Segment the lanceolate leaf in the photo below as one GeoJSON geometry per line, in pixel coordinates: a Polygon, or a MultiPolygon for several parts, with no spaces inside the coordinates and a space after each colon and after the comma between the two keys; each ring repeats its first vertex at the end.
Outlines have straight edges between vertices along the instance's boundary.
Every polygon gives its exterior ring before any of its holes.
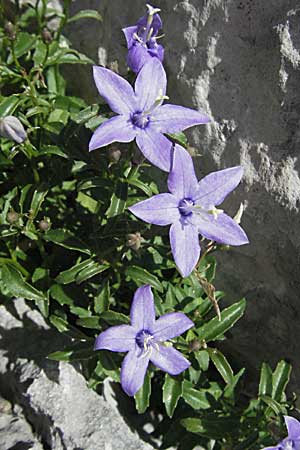
{"type": "Polygon", "coordinates": [[[158,278],[154,275],[149,272],[145,269],[141,267],[135,266],[129,266],[126,270],[125,274],[135,281],[139,286],[143,284],[149,284],[160,292],[164,292],[161,284],[158,278]]]}
{"type": "Polygon", "coordinates": [[[276,368],[273,374],[272,381],[272,398],[275,400],[280,402],[282,399],[283,394],[288,383],[290,378],[291,369],[291,365],[285,361],[283,360],[278,363],[276,368]]]}
{"type": "Polygon", "coordinates": [[[259,390],[258,394],[261,396],[262,395],[272,396],[272,371],[269,365],[265,363],[262,363],[261,371],[260,375],[259,390]]]}
{"type": "Polygon", "coordinates": [[[215,317],[197,329],[197,331],[199,338],[204,340],[207,342],[214,340],[221,336],[233,326],[242,316],[245,310],[247,300],[243,299],[238,302],[225,309],[221,313],[221,321],[219,321],[217,317],[215,317]]]}
{"type": "Polygon", "coordinates": [[[150,399],[151,391],[151,374],[148,370],[147,372],[144,379],[144,383],[143,385],[135,395],[134,397],[136,406],[136,408],[139,414],[143,414],[146,410],[148,408],[150,399]]]}
{"type": "Polygon", "coordinates": [[[163,387],[163,402],[165,406],[167,413],[170,418],[172,417],[176,407],[179,399],[182,393],[182,381],[180,377],[173,377],[166,373],[165,377],[165,381],[163,387]]]}
{"type": "Polygon", "coordinates": [[[210,353],[209,354],[210,358],[219,372],[222,377],[227,384],[231,384],[234,381],[232,368],[231,367],[228,361],[224,355],[218,350],[216,349],[210,348],[206,350],[210,353]]]}

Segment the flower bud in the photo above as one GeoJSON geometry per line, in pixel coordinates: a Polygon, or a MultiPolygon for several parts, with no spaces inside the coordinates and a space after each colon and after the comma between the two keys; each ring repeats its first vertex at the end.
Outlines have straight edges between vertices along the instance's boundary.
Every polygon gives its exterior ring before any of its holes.
{"type": "Polygon", "coordinates": [[[127,240],[126,245],[135,251],[138,251],[141,245],[141,244],[144,240],[140,233],[138,232],[134,233],[131,233],[127,235],[127,240]]]}
{"type": "Polygon", "coordinates": [[[113,145],[108,150],[108,158],[110,163],[116,163],[120,160],[121,156],[121,152],[119,148],[117,146],[113,145]]]}
{"type": "Polygon", "coordinates": [[[51,33],[47,28],[43,28],[42,32],[41,33],[42,38],[44,43],[48,44],[52,42],[53,38],[51,33]]]}
{"type": "Polygon", "coordinates": [[[46,232],[50,229],[51,225],[51,222],[46,218],[44,218],[44,219],[40,221],[38,225],[40,230],[46,232]]]}
{"type": "Polygon", "coordinates": [[[7,138],[16,142],[19,144],[23,142],[27,137],[26,131],[25,131],[23,126],[19,119],[13,116],[7,116],[1,119],[0,120],[0,135],[3,137],[7,138]]]}
{"type": "Polygon", "coordinates": [[[7,213],[7,221],[11,224],[12,224],[18,221],[19,217],[19,214],[13,210],[7,213]]]}
{"type": "Polygon", "coordinates": [[[14,25],[10,21],[6,21],[4,25],[4,30],[7,36],[12,40],[14,40],[16,38],[16,34],[14,25]]]}
{"type": "Polygon", "coordinates": [[[199,351],[202,347],[202,346],[201,342],[197,339],[193,339],[193,340],[189,342],[189,351],[192,352],[199,351]]]}

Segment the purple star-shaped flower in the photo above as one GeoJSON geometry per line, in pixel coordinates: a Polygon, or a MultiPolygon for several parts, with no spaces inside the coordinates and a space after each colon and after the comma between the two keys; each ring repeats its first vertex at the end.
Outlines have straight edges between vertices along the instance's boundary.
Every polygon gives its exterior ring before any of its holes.
{"type": "Polygon", "coordinates": [[[105,99],[113,111],[118,115],[106,121],[97,128],[93,135],[89,144],[89,151],[108,145],[113,142],[130,142],[135,139],[138,146],[145,157],[153,164],[165,171],[170,171],[172,143],[162,133],[175,133],[195,125],[209,122],[209,118],[201,112],[180,106],[168,104],[162,104],[165,98],[167,81],[165,71],[160,61],[156,58],[152,58],[142,68],[136,79],[134,92],[132,86],[124,79],[112,71],[102,67],[94,66],[94,79],[99,92],[105,99]]]}
{"type": "Polygon", "coordinates": [[[239,183],[242,177],[243,169],[239,166],[211,173],[199,182],[196,177],[191,156],[180,145],[175,145],[172,168],[168,178],[168,186],[170,193],[159,194],[130,207],[129,210],[138,217],[146,222],[158,225],[171,225],[170,232],[170,240],[173,257],[179,270],[183,277],[188,276],[196,266],[200,255],[199,233],[206,238],[220,243],[232,245],[242,245],[248,243],[248,238],[240,226],[230,217],[221,210],[216,208],[239,183]]]}
{"type": "Polygon", "coordinates": [[[152,7],[151,5],[147,5],[148,11],[146,15],[139,19],[136,25],[124,28],[122,30],[126,38],[128,51],[127,60],[128,66],[137,74],[146,62],[153,57],[158,58],[162,63],[164,55],[164,50],[163,46],[157,43],[157,36],[159,31],[162,27],[162,22],[158,13],[160,9],[152,7]]]}
{"type": "Polygon", "coordinates": [[[290,416],[284,416],[285,422],[288,432],[288,437],[283,440],[276,446],[269,447],[262,449],[265,450],[300,450],[300,424],[298,420],[290,416]]]}
{"type": "Polygon", "coordinates": [[[128,352],[122,363],[121,372],[121,384],[123,389],[129,396],[133,396],[142,386],[148,365],[150,361],[160,369],[172,375],[177,375],[189,367],[190,363],[183,355],[172,346],[165,344],[165,341],[180,335],[195,325],[185,314],[178,312],[168,313],[155,320],[155,312],[153,294],[149,285],[144,285],[136,290],[132,304],[130,313],[131,325],[122,325],[109,328],[100,334],[97,338],[95,344],[95,350],[105,349],[117,352],[128,352]]]}

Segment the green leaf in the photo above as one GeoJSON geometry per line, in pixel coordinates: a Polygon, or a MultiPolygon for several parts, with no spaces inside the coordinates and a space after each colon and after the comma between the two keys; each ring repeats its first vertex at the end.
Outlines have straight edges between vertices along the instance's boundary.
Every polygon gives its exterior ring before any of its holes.
{"type": "Polygon", "coordinates": [[[258,394],[259,396],[264,395],[271,396],[272,394],[272,371],[269,365],[263,362],[262,365],[260,375],[259,389],[258,394]]]}
{"type": "Polygon", "coordinates": [[[128,184],[125,182],[118,181],[116,187],[115,191],[112,196],[110,205],[105,215],[109,218],[116,216],[124,212],[126,205],[127,198],[128,194],[128,184]]]}
{"type": "Polygon", "coordinates": [[[78,273],[82,270],[88,267],[93,265],[94,263],[93,259],[87,259],[82,262],[77,264],[76,264],[69,269],[66,270],[62,272],[57,276],[55,280],[59,283],[62,284],[68,284],[74,282],[78,273]]]}
{"type": "Polygon", "coordinates": [[[207,350],[202,350],[198,352],[195,352],[195,356],[199,364],[201,370],[206,371],[208,370],[209,364],[209,354],[207,350]]]}
{"type": "Polygon", "coordinates": [[[54,155],[59,156],[63,158],[67,159],[70,157],[59,148],[53,145],[45,145],[40,149],[38,153],[38,157],[46,155],[54,155]]]}
{"type": "Polygon", "coordinates": [[[246,305],[246,301],[247,300],[243,299],[235,303],[221,312],[221,320],[220,322],[216,316],[208,322],[203,325],[199,328],[197,328],[197,332],[200,340],[201,339],[207,342],[215,340],[221,336],[227,331],[241,318],[244,313],[246,305]]]}
{"type": "Polygon", "coordinates": [[[84,360],[89,359],[95,356],[94,354],[93,347],[89,344],[83,343],[81,342],[66,348],[62,351],[58,351],[51,353],[47,356],[48,359],[58,361],[67,361],[67,362],[79,360],[84,360]]]}
{"type": "Polygon", "coordinates": [[[73,235],[70,231],[63,229],[52,229],[43,235],[43,239],[48,242],[52,242],[56,244],[69,249],[74,250],[90,255],[90,251],[84,243],[73,235]]]}
{"type": "MultiPolygon", "coordinates": [[[[20,58],[22,56],[34,47],[36,43],[36,36],[30,34],[26,32],[19,32],[17,36],[16,40],[14,44],[14,51],[16,58],[20,58]]],[[[10,64],[13,62],[13,57],[12,53],[11,53],[8,58],[7,62],[10,64]]]]}
{"type": "Polygon", "coordinates": [[[132,185],[140,189],[149,197],[151,197],[153,193],[152,194],[152,189],[146,184],[141,181],[141,180],[133,178],[129,178],[125,180],[129,185],[132,185]]]}
{"type": "Polygon", "coordinates": [[[52,93],[63,95],[65,94],[66,83],[64,79],[60,73],[59,70],[58,66],[52,66],[47,69],[46,73],[46,77],[48,89],[49,92],[52,93]]]}
{"type": "Polygon", "coordinates": [[[188,144],[187,138],[183,132],[178,132],[180,133],[173,133],[175,134],[168,133],[167,135],[171,137],[175,142],[181,145],[186,148],[188,144]]]}
{"type": "Polygon", "coordinates": [[[281,401],[287,385],[289,381],[292,368],[290,364],[283,360],[277,364],[277,366],[272,377],[272,387],[273,385],[272,394],[272,398],[277,401],[279,402],[281,401]]]}
{"type": "Polygon", "coordinates": [[[100,264],[96,262],[93,262],[93,264],[81,270],[76,276],[75,281],[79,284],[101,273],[111,267],[110,266],[109,264],[100,264]]]}
{"type": "Polygon", "coordinates": [[[94,301],[94,309],[96,314],[100,314],[109,309],[110,289],[109,281],[107,278],[103,283],[100,289],[100,292],[95,296],[94,301]]]}
{"type": "Polygon", "coordinates": [[[77,196],[76,200],[82,207],[86,209],[90,212],[94,214],[98,211],[98,201],[95,200],[91,197],[87,195],[82,192],[79,192],[77,196]]]}
{"type": "Polygon", "coordinates": [[[46,189],[46,191],[40,190],[35,190],[33,194],[31,203],[30,208],[30,218],[31,220],[35,219],[48,192],[46,189]]]}
{"type": "Polygon", "coordinates": [[[178,401],[182,394],[182,381],[180,377],[175,378],[166,373],[163,388],[163,402],[165,406],[167,414],[170,418],[172,417],[178,402],[178,401]]]}
{"type": "Polygon", "coordinates": [[[85,328],[98,329],[100,330],[101,329],[101,325],[99,323],[99,317],[97,316],[92,316],[90,317],[85,317],[77,319],[76,322],[77,325],[85,328]]]}
{"type": "Polygon", "coordinates": [[[106,376],[111,377],[114,381],[119,382],[120,382],[120,372],[119,365],[116,364],[115,359],[115,355],[112,355],[112,353],[108,351],[102,350],[98,353],[98,357],[101,364],[104,372],[106,376]]]}
{"type": "Polygon", "coordinates": [[[34,65],[37,66],[42,65],[40,64],[44,63],[47,53],[47,46],[42,40],[38,39],[36,43],[35,50],[33,56],[34,65]]]}
{"type": "Polygon", "coordinates": [[[125,272],[126,276],[130,277],[133,281],[135,281],[138,286],[140,286],[144,284],[149,284],[159,292],[163,292],[163,288],[158,278],[154,275],[150,273],[145,269],[141,267],[135,266],[134,265],[128,267],[125,272]]]}
{"type": "Polygon", "coordinates": [[[207,393],[203,390],[199,390],[194,388],[192,383],[187,380],[184,380],[182,386],[182,396],[185,401],[194,409],[198,410],[199,409],[207,409],[210,407],[210,403],[207,399],[207,393]]]}
{"type": "Polygon", "coordinates": [[[238,417],[228,416],[217,416],[216,414],[212,414],[206,416],[202,418],[187,418],[181,420],[181,424],[190,432],[199,434],[212,439],[221,439],[232,430],[238,429],[240,425],[238,417]]]}
{"type": "Polygon", "coordinates": [[[82,124],[86,122],[97,115],[99,110],[99,106],[96,104],[94,104],[86,108],[75,114],[71,114],[71,117],[74,122],[78,124],[82,124]]]}
{"type": "Polygon", "coordinates": [[[113,311],[106,311],[101,314],[100,318],[105,321],[109,324],[111,325],[128,324],[130,323],[130,321],[129,317],[121,313],[113,311]]]}
{"type": "Polygon", "coordinates": [[[49,289],[52,298],[53,298],[57,301],[62,305],[66,304],[69,305],[73,305],[74,301],[73,298],[68,295],[66,291],[61,285],[57,284],[53,284],[50,288],[50,291],[49,289]]]}
{"type": "Polygon", "coordinates": [[[265,403],[274,411],[276,415],[279,415],[283,413],[284,411],[283,407],[281,406],[279,402],[278,402],[274,399],[268,396],[263,395],[258,398],[261,400],[265,403]]]}
{"type": "Polygon", "coordinates": [[[139,390],[134,396],[136,408],[139,414],[143,414],[146,410],[149,405],[150,398],[151,392],[151,375],[149,371],[147,371],[145,376],[143,385],[139,390]]]}
{"type": "Polygon", "coordinates": [[[20,102],[20,98],[15,95],[10,95],[12,96],[6,97],[1,101],[0,106],[0,117],[5,117],[13,114],[17,107],[19,102],[20,102]]]}
{"type": "Polygon", "coordinates": [[[29,300],[47,302],[48,300],[45,294],[44,294],[26,282],[21,274],[13,265],[7,264],[8,265],[3,265],[1,270],[2,276],[2,282],[7,288],[12,295],[18,297],[22,297],[29,300]]]}
{"type": "Polygon", "coordinates": [[[86,18],[90,19],[94,19],[100,21],[102,21],[102,17],[99,12],[95,10],[91,10],[87,9],[88,10],[82,10],[80,11],[76,14],[68,19],[68,23],[69,23],[82,19],[86,19],[86,18]]]}
{"type": "Polygon", "coordinates": [[[228,361],[224,355],[219,350],[211,348],[208,348],[207,350],[209,354],[210,358],[214,364],[216,368],[224,380],[227,384],[232,384],[234,380],[233,376],[233,372],[231,367],[228,361]]]}

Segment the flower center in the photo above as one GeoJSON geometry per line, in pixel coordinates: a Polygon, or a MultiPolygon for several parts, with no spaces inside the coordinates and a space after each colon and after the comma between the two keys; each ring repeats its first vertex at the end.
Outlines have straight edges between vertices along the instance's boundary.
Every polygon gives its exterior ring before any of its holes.
{"type": "Polygon", "coordinates": [[[150,117],[144,113],[140,112],[134,112],[136,113],[132,114],[131,119],[133,125],[139,128],[144,129],[147,127],[150,121],[150,117]]]}
{"type": "Polygon", "coordinates": [[[178,207],[179,211],[182,216],[186,217],[191,215],[193,211],[194,202],[192,199],[188,198],[185,198],[179,201],[178,207]]]}
{"type": "Polygon", "coordinates": [[[154,337],[153,336],[148,330],[142,330],[138,332],[135,339],[137,344],[141,349],[146,351],[149,349],[151,345],[151,341],[152,341],[154,337]]]}
{"type": "Polygon", "coordinates": [[[287,439],[286,439],[279,445],[279,449],[282,450],[293,450],[295,449],[293,440],[287,439]]]}

